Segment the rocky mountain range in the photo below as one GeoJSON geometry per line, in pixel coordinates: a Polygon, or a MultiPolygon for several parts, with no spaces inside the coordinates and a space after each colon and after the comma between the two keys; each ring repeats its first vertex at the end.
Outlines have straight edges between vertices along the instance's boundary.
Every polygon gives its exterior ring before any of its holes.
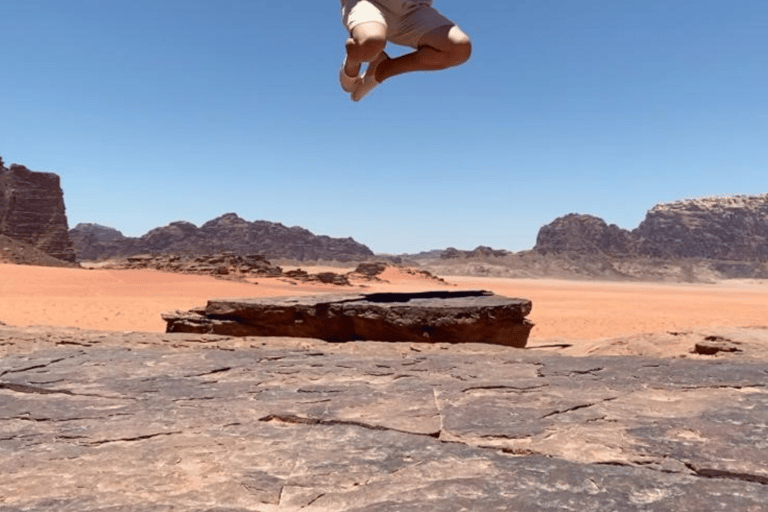
{"type": "Polygon", "coordinates": [[[117,230],[95,224],[78,224],[69,234],[80,260],[99,260],[124,257],[140,254],[173,254],[190,256],[226,252],[241,254],[261,254],[270,258],[288,258],[300,260],[364,260],[374,255],[373,251],[351,238],[334,238],[323,235],[316,235],[302,227],[287,227],[279,223],[264,221],[246,221],[234,213],[228,213],[205,223],[200,227],[185,221],[174,222],[166,226],[153,229],[140,237],[127,237],[117,230]]]}
{"type": "Polygon", "coordinates": [[[513,253],[481,247],[471,251],[446,250],[438,257],[416,259],[424,266],[437,275],[477,274],[501,277],[533,278],[541,277],[655,280],[696,282],[732,278],[768,278],[768,195],[742,196],[682,200],[653,207],[639,226],[632,230],[623,229],[592,215],[571,213],[558,218],[540,229],[536,244],[532,250],[513,253]]]}
{"type": "Polygon", "coordinates": [[[8,168],[0,157],[0,235],[4,236],[1,260],[42,264],[45,255],[67,263],[129,257],[143,254],[193,256],[228,252],[240,255],[257,254],[274,259],[360,261],[384,258],[417,262],[437,274],[469,273],[515,277],[574,277],[650,279],[697,281],[724,278],[768,278],[768,195],[745,195],[688,199],[654,206],[635,230],[624,229],[591,215],[572,213],[558,218],[541,228],[533,250],[515,253],[483,246],[467,251],[451,248],[412,255],[376,256],[371,249],[351,238],[336,238],[314,234],[306,229],[261,220],[250,222],[231,212],[199,226],[183,221],[156,228],[140,237],[126,237],[118,230],[96,224],[79,224],[69,231],[60,179],[53,173],[31,171],[23,165],[11,164],[8,168]]]}
{"type": "Polygon", "coordinates": [[[674,260],[695,258],[713,260],[752,262],[768,262],[768,195],[717,197],[684,200],[658,205],[652,208],[638,227],[631,231],[607,224],[604,220],[590,215],[570,214],[559,218],[539,230],[534,251],[543,254],[575,253],[580,254],[599,254],[617,257],[639,256],[674,260]]]}

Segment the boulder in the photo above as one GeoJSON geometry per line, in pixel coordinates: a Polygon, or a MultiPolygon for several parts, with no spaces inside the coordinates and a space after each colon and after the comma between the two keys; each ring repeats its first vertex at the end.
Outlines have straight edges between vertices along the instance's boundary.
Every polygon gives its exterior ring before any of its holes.
{"type": "Polygon", "coordinates": [[[436,291],[415,293],[334,294],[317,296],[210,300],[205,308],[165,313],[162,318],[167,322],[167,332],[213,333],[240,336],[285,336],[314,338],[330,341],[372,340],[393,342],[404,341],[435,343],[468,343],[479,342],[518,347],[525,347],[532,324],[526,318],[532,307],[530,300],[502,297],[486,291],[436,291]]]}

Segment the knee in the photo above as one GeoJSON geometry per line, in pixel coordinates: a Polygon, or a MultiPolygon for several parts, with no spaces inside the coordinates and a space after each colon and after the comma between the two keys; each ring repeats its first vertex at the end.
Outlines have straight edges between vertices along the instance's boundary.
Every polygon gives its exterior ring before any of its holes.
{"type": "Polygon", "coordinates": [[[435,51],[429,56],[432,60],[431,65],[436,69],[442,69],[460,65],[464,63],[470,58],[472,51],[472,44],[470,38],[456,26],[443,28],[430,34],[420,42],[422,46],[430,47],[435,51]]]}
{"type": "Polygon", "coordinates": [[[358,60],[369,62],[375,60],[385,48],[386,44],[386,38],[377,35],[375,36],[368,37],[358,42],[358,54],[361,58],[358,60]]]}
{"type": "Polygon", "coordinates": [[[375,60],[384,49],[386,45],[386,28],[380,29],[376,24],[366,24],[356,28],[353,33],[347,44],[347,51],[351,58],[357,61],[364,62],[369,62],[375,60]]]}
{"type": "Polygon", "coordinates": [[[447,51],[449,63],[450,66],[457,66],[463,64],[470,58],[472,51],[472,44],[470,38],[457,26],[452,26],[447,35],[448,42],[449,42],[447,51]]]}
{"type": "Polygon", "coordinates": [[[472,51],[472,44],[470,38],[462,33],[461,37],[458,37],[452,40],[449,48],[447,61],[449,66],[457,66],[465,63],[470,59],[472,51]]]}
{"type": "Polygon", "coordinates": [[[453,42],[444,46],[431,56],[434,69],[443,69],[461,65],[470,59],[472,48],[468,38],[464,41],[453,42]]]}

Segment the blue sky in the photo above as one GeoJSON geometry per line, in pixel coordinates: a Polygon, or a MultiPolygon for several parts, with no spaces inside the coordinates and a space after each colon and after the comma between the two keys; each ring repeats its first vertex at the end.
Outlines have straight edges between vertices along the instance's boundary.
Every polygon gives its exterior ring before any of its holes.
{"type": "Polygon", "coordinates": [[[760,194],[768,192],[768,3],[763,0],[513,0],[435,0],[435,5],[474,39],[473,59],[457,69],[392,78],[363,100],[353,104],[338,86],[337,75],[346,36],[335,0],[0,0],[0,154],[5,161],[60,174],[70,226],[89,221],[113,227],[132,237],[180,219],[200,224],[233,211],[248,220],[269,220],[335,237],[351,236],[380,253],[399,253],[449,247],[469,249],[481,244],[515,251],[532,248],[539,227],[566,213],[589,213],[628,229],[635,228],[653,205],[683,198],[722,194],[760,194]]]}

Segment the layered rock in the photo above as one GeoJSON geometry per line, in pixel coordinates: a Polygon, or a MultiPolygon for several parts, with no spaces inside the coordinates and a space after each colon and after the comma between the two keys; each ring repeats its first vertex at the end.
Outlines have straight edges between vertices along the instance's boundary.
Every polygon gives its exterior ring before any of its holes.
{"type": "Polygon", "coordinates": [[[9,169],[0,163],[0,233],[12,239],[27,243],[53,257],[68,262],[76,262],[76,256],[68,232],[68,226],[63,196],[59,176],[52,173],[34,172],[22,165],[12,164],[9,169]]]}
{"type": "Polygon", "coordinates": [[[638,243],[637,252],[643,255],[666,258],[701,258],[721,260],[752,261],[768,261],[768,195],[756,196],[732,196],[685,200],[656,206],[647,213],[645,220],[632,232],[638,243]]]}
{"type": "Polygon", "coordinates": [[[525,347],[532,325],[525,317],[531,312],[531,302],[524,299],[514,299],[498,296],[486,291],[436,291],[415,293],[379,293],[369,294],[210,300],[205,308],[165,313],[162,318],[167,321],[167,332],[184,332],[222,334],[238,336],[288,336],[320,339],[333,342],[362,340],[398,342],[453,343],[489,343],[521,348],[525,347]]]}
{"type": "Polygon", "coordinates": [[[350,238],[333,238],[323,235],[316,235],[301,227],[287,227],[279,223],[260,221],[248,222],[232,212],[205,223],[200,227],[185,221],[174,222],[164,227],[155,228],[139,238],[125,237],[119,231],[113,230],[109,239],[101,239],[97,234],[105,232],[102,226],[83,224],[77,226],[73,231],[76,251],[80,258],[94,260],[130,256],[148,253],[156,254],[199,255],[220,252],[231,252],[239,254],[262,254],[269,258],[287,258],[301,260],[360,260],[373,256],[373,252],[367,247],[350,238]]]}
{"type": "MultiPolygon", "coordinates": [[[[768,467],[765,462],[768,410],[765,359],[751,357],[740,337],[729,338],[745,351],[691,358],[609,357],[572,358],[490,345],[334,343],[281,338],[231,338],[207,335],[91,332],[0,327],[0,419],[1,509],[5,512],[90,511],[153,512],[275,512],[279,511],[342,512],[563,510],[644,512],[762,511],[768,499],[768,467]]],[[[765,330],[754,330],[755,348],[768,345],[765,330]]]]}

